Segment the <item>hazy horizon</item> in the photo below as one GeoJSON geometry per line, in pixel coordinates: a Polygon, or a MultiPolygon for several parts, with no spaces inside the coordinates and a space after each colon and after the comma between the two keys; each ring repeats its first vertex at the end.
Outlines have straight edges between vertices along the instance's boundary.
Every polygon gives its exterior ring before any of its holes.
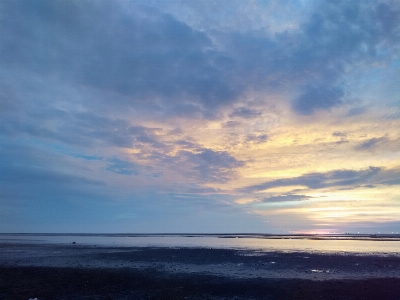
{"type": "Polygon", "coordinates": [[[136,236],[166,236],[170,235],[189,236],[231,236],[236,237],[234,236],[273,237],[285,237],[283,236],[292,237],[309,237],[318,236],[322,237],[326,236],[347,237],[356,237],[360,236],[367,237],[375,237],[377,238],[387,236],[400,237],[400,232],[383,233],[379,232],[371,233],[336,232],[328,233],[309,233],[293,234],[287,233],[283,234],[269,233],[234,232],[205,233],[195,232],[167,232],[169,233],[160,232],[156,233],[156,232],[151,233],[147,232],[95,232],[97,233],[89,232],[2,232],[0,235],[39,235],[69,235],[73,236],[77,235],[103,235],[136,236]]]}

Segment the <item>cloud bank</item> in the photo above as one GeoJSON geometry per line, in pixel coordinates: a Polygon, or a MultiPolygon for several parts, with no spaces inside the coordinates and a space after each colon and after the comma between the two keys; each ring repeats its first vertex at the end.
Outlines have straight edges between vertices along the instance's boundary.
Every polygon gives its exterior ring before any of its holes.
{"type": "MultiPolygon", "coordinates": [[[[192,230],[288,232],[293,228],[314,229],[316,216],[301,209],[301,205],[334,205],[331,199],[341,199],[341,210],[352,211],[354,202],[361,201],[360,212],[372,211],[378,203],[388,209],[359,224],[386,222],[397,229],[400,220],[387,217],[396,209],[396,187],[399,181],[399,94],[400,4],[395,1],[221,1],[182,2],[178,1],[113,1],[5,0],[0,2],[0,152],[0,226],[6,231],[77,230],[79,222],[85,230],[112,231],[175,231],[190,218],[194,219],[192,230]],[[266,210],[288,220],[286,225],[275,219],[266,223],[266,210]],[[69,215],[57,226],[57,217],[64,209],[69,215]],[[277,203],[290,206],[290,210],[274,210],[277,203]]],[[[336,225],[338,230],[356,222],[356,214],[350,214],[336,225]]]]}

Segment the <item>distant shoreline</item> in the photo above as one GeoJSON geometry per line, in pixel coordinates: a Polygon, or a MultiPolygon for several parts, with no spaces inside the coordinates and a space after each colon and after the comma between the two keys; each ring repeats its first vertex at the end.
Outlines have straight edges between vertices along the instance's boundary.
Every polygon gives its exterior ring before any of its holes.
{"type": "Polygon", "coordinates": [[[193,237],[206,237],[206,236],[222,238],[244,238],[267,239],[307,239],[330,240],[355,240],[400,241],[400,234],[354,234],[350,233],[342,234],[268,234],[246,233],[0,233],[0,237],[3,236],[82,236],[127,237],[159,237],[170,236],[193,237]]]}

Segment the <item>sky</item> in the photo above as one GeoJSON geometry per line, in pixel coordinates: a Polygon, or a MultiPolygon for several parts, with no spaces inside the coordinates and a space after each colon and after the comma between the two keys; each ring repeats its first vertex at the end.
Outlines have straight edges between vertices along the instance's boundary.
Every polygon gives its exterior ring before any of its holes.
{"type": "Polygon", "coordinates": [[[383,233],[400,232],[400,2],[395,0],[348,1],[336,0],[203,0],[199,1],[165,0],[78,0],[1,0],[0,8],[0,232],[161,233],[329,233],[338,232],[383,233]]]}

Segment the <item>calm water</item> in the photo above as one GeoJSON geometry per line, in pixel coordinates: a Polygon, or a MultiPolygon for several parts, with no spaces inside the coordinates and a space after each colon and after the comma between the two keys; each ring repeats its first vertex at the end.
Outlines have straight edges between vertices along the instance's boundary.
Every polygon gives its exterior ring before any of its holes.
{"type": "Polygon", "coordinates": [[[69,244],[73,243],[87,245],[125,247],[144,247],[148,246],[169,247],[195,247],[244,249],[266,251],[283,251],[288,252],[301,251],[319,253],[333,252],[346,253],[381,254],[400,255],[400,240],[398,239],[387,241],[382,240],[360,239],[349,238],[345,240],[333,238],[323,239],[312,239],[303,237],[283,238],[247,237],[243,238],[239,238],[214,235],[197,235],[193,236],[183,235],[93,235],[87,235],[23,234],[0,234],[0,242],[7,243],[34,243],[69,244]]]}

